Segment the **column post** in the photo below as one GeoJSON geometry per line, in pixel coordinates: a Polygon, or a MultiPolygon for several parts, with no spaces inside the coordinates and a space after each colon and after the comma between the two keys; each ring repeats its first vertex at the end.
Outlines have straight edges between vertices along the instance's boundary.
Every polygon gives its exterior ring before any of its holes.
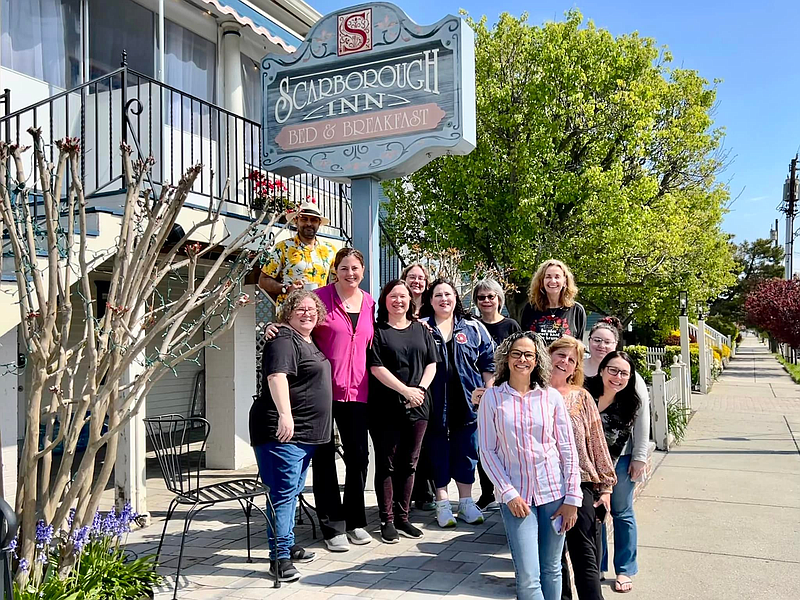
{"type": "MultiPolygon", "coordinates": [[[[240,309],[232,327],[215,341],[219,349],[207,348],[205,364],[206,393],[206,417],[211,425],[211,433],[207,444],[206,461],[207,468],[236,470],[255,463],[255,456],[250,446],[249,429],[249,413],[256,390],[256,329],[255,300],[240,309]]],[[[255,286],[247,284],[245,291],[252,300],[256,298],[255,286]]]]}

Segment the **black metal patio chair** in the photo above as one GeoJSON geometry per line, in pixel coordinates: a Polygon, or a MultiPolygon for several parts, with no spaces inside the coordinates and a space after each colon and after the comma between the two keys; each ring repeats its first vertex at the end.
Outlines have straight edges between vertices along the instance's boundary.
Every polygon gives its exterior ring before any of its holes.
{"type": "Polygon", "coordinates": [[[18,524],[17,517],[12,507],[0,496],[0,560],[3,562],[0,566],[0,600],[13,600],[14,596],[13,591],[11,564],[11,543],[16,535],[18,524]]]}
{"type": "MultiPolygon", "coordinates": [[[[200,471],[211,426],[206,419],[199,417],[184,417],[173,414],[144,419],[149,438],[156,455],[166,486],[175,496],[169,506],[156,556],[158,561],[169,521],[178,506],[188,506],[183,528],[177,568],[173,600],[177,599],[177,590],[186,535],[195,516],[207,507],[226,502],[237,501],[245,514],[247,526],[247,562],[251,562],[250,518],[253,507],[263,515],[267,524],[267,536],[272,536],[276,546],[275,512],[269,494],[269,489],[257,478],[236,479],[200,486],[200,471]],[[267,513],[254,500],[263,496],[266,502],[267,513]]],[[[274,588],[281,587],[276,568],[274,588]]]]}

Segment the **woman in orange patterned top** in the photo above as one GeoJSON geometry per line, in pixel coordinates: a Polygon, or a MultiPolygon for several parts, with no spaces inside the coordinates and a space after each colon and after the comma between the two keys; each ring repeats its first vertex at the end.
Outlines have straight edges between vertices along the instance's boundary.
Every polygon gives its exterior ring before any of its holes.
{"type": "MultiPolygon", "coordinates": [[[[575,576],[576,589],[580,600],[602,600],[599,565],[601,524],[610,508],[611,491],[616,481],[615,468],[608,449],[601,419],[595,401],[583,387],[583,360],[585,349],[581,342],[570,336],[563,336],[548,347],[552,363],[551,385],[561,393],[570,414],[580,464],[583,498],[583,505],[579,507],[577,524],[568,531],[565,549],[569,553],[575,576]]],[[[571,598],[571,587],[565,552],[562,562],[562,600],[571,598]]]]}

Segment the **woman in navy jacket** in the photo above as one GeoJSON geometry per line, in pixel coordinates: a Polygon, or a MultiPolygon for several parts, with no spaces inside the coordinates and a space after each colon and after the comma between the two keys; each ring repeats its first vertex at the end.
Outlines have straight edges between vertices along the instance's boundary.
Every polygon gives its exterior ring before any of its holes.
{"type": "Polygon", "coordinates": [[[494,373],[494,344],[486,328],[476,319],[468,315],[464,309],[457,291],[449,280],[439,279],[434,281],[424,296],[421,315],[431,328],[439,353],[436,375],[431,385],[432,406],[426,439],[431,454],[434,482],[436,487],[437,521],[441,527],[453,527],[456,523],[446,488],[451,479],[455,479],[459,492],[458,517],[468,523],[483,523],[483,516],[473,500],[471,492],[478,458],[477,407],[484,388],[491,386],[494,373]]]}

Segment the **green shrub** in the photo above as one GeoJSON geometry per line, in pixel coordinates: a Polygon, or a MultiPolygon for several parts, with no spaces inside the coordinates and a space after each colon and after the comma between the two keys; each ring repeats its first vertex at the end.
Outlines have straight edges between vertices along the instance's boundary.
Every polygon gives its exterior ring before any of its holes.
{"type": "Polygon", "coordinates": [[[630,346],[626,346],[622,349],[630,355],[634,363],[636,371],[648,384],[652,383],[652,372],[649,368],[646,355],[647,347],[640,345],[632,345],[630,346]]]}
{"type": "Polygon", "coordinates": [[[691,413],[691,409],[682,407],[678,401],[673,401],[668,404],[667,409],[668,430],[672,433],[675,439],[678,443],[684,439],[689,417],[691,413]]]}

